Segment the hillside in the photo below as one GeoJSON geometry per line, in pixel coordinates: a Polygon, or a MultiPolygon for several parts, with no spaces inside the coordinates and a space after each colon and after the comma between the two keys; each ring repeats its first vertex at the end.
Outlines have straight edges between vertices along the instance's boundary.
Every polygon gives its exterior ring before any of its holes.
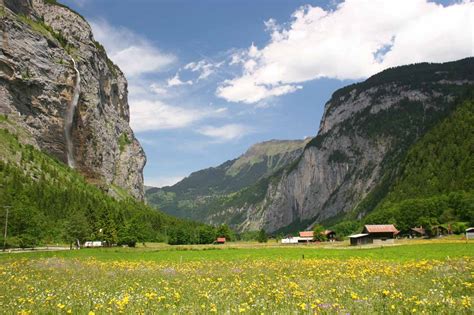
{"type": "Polygon", "coordinates": [[[247,150],[243,155],[236,159],[228,161],[218,166],[194,172],[178,183],[170,187],[156,188],[149,188],[146,192],[146,197],[148,204],[156,206],[169,214],[181,217],[194,219],[210,223],[231,223],[231,221],[215,219],[216,214],[227,200],[235,198],[237,192],[244,190],[261,180],[266,180],[272,175],[286,166],[294,162],[301,154],[309,139],[307,140],[272,140],[256,144],[247,150]]]}
{"type": "MultiPolygon", "coordinates": [[[[0,203],[4,208],[0,210],[0,221],[5,222],[6,206],[9,210],[8,231],[8,245],[13,246],[30,246],[47,243],[72,242],[76,240],[104,240],[110,244],[121,243],[128,244],[132,241],[167,241],[171,243],[211,243],[215,236],[215,228],[170,217],[135,200],[122,189],[114,187],[121,196],[121,200],[111,197],[107,192],[108,186],[99,187],[89,184],[82,175],[54,158],[43,153],[29,144],[21,144],[29,136],[27,131],[18,126],[6,116],[1,115],[0,120],[0,203]],[[199,239],[194,238],[199,235],[199,239]]],[[[3,245],[3,233],[1,241],[3,245]]]]}
{"type": "Polygon", "coordinates": [[[390,222],[397,224],[398,228],[406,230],[414,225],[426,227],[439,224],[453,224],[452,229],[456,228],[456,222],[465,222],[474,226],[474,102],[472,99],[459,105],[455,112],[431,130],[416,143],[408,152],[397,171],[396,177],[387,194],[377,205],[375,209],[364,220],[372,223],[390,222]]]}
{"type": "Polygon", "coordinates": [[[90,180],[102,184],[119,187],[139,199],[143,199],[143,170],[146,160],[143,150],[130,127],[127,81],[122,72],[108,57],[102,45],[94,40],[90,25],[84,18],[63,5],[51,0],[5,0],[0,3],[0,26],[3,36],[0,51],[0,114],[6,114],[28,133],[28,143],[76,169],[90,180]]]}

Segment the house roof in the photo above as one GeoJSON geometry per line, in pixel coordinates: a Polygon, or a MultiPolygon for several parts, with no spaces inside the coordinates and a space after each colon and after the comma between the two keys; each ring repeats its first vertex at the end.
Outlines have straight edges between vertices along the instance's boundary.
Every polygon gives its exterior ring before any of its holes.
{"type": "Polygon", "coordinates": [[[469,232],[474,232],[474,227],[469,227],[471,228],[468,228],[464,231],[469,232]]]}
{"type": "Polygon", "coordinates": [[[299,232],[300,237],[312,237],[310,238],[314,237],[314,232],[312,231],[303,231],[299,232]]]}
{"type": "Polygon", "coordinates": [[[326,230],[322,233],[325,235],[331,234],[332,233],[336,233],[334,231],[330,230],[326,230]]]}
{"type": "Polygon", "coordinates": [[[359,234],[350,235],[349,238],[360,238],[362,237],[370,235],[366,233],[361,233],[359,234]]]}
{"type": "Polygon", "coordinates": [[[365,231],[367,231],[369,233],[391,233],[398,234],[399,232],[393,224],[388,224],[390,225],[365,225],[365,231]]]}
{"type": "Polygon", "coordinates": [[[413,227],[415,228],[411,228],[411,230],[416,232],[420,234],[425,234],[425,229],[421,227],[413,227]]]}

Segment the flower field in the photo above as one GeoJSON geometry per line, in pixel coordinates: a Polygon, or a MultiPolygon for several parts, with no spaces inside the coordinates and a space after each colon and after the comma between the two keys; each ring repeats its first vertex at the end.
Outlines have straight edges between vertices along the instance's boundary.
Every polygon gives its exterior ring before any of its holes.
{"type": "Polygon", "coordinates": [[[370,314],[375,313],[412,314],[473,314],[474,272],[474,257],[462,257],[422,260],[416,259],[398,260],[352,257],[347,258],[290,259],[280,258],[237,259],[227,260],[156,261],[150,260],[106,260],[89,257],[37,257],[30,259],[26,256],[11,256],[0,261],[0,308],[2,313],[13,314],[104,314],[129,313],[152,314],[160,313],[183,314],[269,314],[370,314]]]}

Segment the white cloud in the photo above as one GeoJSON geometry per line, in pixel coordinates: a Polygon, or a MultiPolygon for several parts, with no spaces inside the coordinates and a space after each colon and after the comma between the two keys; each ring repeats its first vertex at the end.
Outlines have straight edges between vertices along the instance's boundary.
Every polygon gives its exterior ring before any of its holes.
{"type": "Polygon", "coordinates": [[[215,139],[216,141],[221,142],[238,139],[254,131],[253,129],[247,126],[239,124],[228,124],[219,127],[209,126],[205,126],[198,129],[198,133],[215,139]]]}
{"type": "Polygon", "coordinates": [[[143,99],[135,100],[131,99],[131,103],[130,112],[132,129],[136,132],[140,132],[153,130],[174,129],[187,127],[196,122],[205,118],[218,116],[225,112],[222,108],[212,109],[202,109],[188,108],[177,106],[172,106],[161,101],[157,100],[147,100],[143,99]]]}
{"type": "Polygon", "coordinates": [[[175,184],[185,178],[185,176],[158,176],[160,177],[152,178],[145,178],[145,185],[148,186],[157,187],[159,188],[167,186],[171,186],[175,184]]]}
{"type": "Polygon", "coordinates": [[[299,83],[324,77],[342,79],[363,79],[388,67],[419,62],[441,62],[454,60],[474,55],[473,48],[473,29],[474,3],[466,1],[448,6],[444,6],[423,0],[348,0],[338,4],[334,10],[325,10],[319,7],[303,6],[293,13],[291,22],[288,27],[277,24],[272,18],[264,24],[271,35],[271,41],[259,50],[254,44],[244,53],[238,52],[233,55],[230,64],[240,64],[242,68],[242,75],[231,80],[224,81],[216,90],[216,95],[229,101],[248,103],[255,103],[266,98],[291,93],[300,88],[299,83]]]}
{"type": "Polygon", "coordinates": [[[90,22],[95,39],[99,42],[106,48],[109,58],[120,67],[123,72],[127,75],[127,78],[139,76],[142,74],[162,71],[175,62],[177,58],[173,55],[161,51],[146,39],[135,33],[125,28],[112,26],[104,20],[90,22]]]}
{"type": "Polygon", "coordinates": [[[199,81],[207,78],[217,70],[220,66],[224,64],[224,62],[217,63],[213,63],[205,60],[201,60],[197,62],[192,62],[185,65],[183,69],[188,70],[192,72],[199,72],[199,77],[198,75],[197,81],[199,81]]]}
{"type": "Polygon", "coordinates": [[[191,85],[194,83],[190,80],[186,81],[182,81],[180,78],[179,73],[176,73],[174,77],[167,80],[167,85],[170,87],[184,85],[191,85]]]}

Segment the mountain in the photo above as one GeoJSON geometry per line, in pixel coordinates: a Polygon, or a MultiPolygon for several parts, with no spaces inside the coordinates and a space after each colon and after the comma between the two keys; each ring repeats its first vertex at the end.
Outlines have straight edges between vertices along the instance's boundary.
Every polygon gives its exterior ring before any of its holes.
{"type": "Polygon", "coordinates": [[[430,64],[426,63],[404,66],[386,70],[360,83],[351,85],[335,92],[326,105],[318,134],[307,146],[298,164],[293,168],[285,171],[274,185],[270,185],[262,201],[248,206],[246,224],[256,224],[270,231],[276,231],[291,225],[306,227],[311,224],[337,219],[357,208],[357,219],[362,218],[375,208],[378,202],[386,193],[396,175],[397,167],[412,145],[429,130],[450,114],[460,104],[461,99],[470,97],[474,81],[474,57],[442,64],[430,64]]]}
{"type": "MultiPolygon", "coordinates": [[[[402,179],[403,161],[424,135],[447,119],[464,101],[472,99],[474,85],[474,57],[441,64],[424,63],[391,68],[373,76],[361,83],[353,84],[336,91],[326,105],[317,136],[307,143],[302,153],[293,162],[248,186],[225,196],[214,196],[204,202],[192,195],[187,200],[178,200],[182,216],[196,218],[211,223],[227,223],[239,230],[255,230],[263,228],[268,232],[276,233],[311,227],[315,222],[329,225],[348,220],[361,220],[383,203],[388,194],[402,179]]],[[[164,209],[166,202],[175,203],[176,192],[166,188],[160,191],[161,205],[164,209]]],[[[448,186],[445,191],[471,190],[464,180],[457,186],[448,186]]],[[[190,181],[187,190],[200,189],[202,183],[198,177],[194,177],[194,181],[190,181]]],[[[445,178],[457,175],[449,163],[439,167],[449,173],[445,178]]],[[[456,145],[452,143],[452,150],[458,150],[456,145]]],[[[466,159],[467,150],[461,154],[466,159]]],[[[426,158],[430,158],[431,154],[425,154],[426,158]]]]}
{"type": "Polygon", "coordinates": [[[108,58],[104,49],[94,38],[90,26],[83,17],[53,0],[3,0],[0,9],[0,26],[3,34],[0,52],[0,113],[5,115],[29,134],[24,140],[35,147],[74,167],[89,180],[109,190],[110,194],[118,196],[123,189],[138,199],[143,199],[143,177],[142,173],[146,160],[144,152],[129,125],[129,107],[127,99],[127,82],[121,70],[108,58]]]}
{"type": "MultiPolygon", "coordinates": [[[[125,190],[117,189],[122,198],[114,198],[96,186],[89,184],[83,176],[55,158],[40,151],[30,144],[25,144],[31,137],[29,130],[17,124],[15,120],[10,120],[9,116],[0,115],[0,207],[0,221],[5,222],[6,216],[5,210],[9,209],[7,245],[13,247],[28,247],[43,244],[83,241],[88,240],[101,240],[113,244],[126,244],[131,245],[138,241],[167,241],[172,244],[185,243],[210,243],[216,239],[216,230],[212,227],[172,217],[149,207],[132,197],[125,190]]],[[[3,245],[3,232],[0,239],[3,245]]]]}
{"type": "Polygon", "coordinates": [[[210,223],[232,223],[218,218],[223,214],[219,213],[227,199],[231,199],[238,192],[254,184],[260,180],[264,181],[277,172],[295,161],[301,154],[305,146],[310,139],[304,140],[272,140],[256,144],[249,148],[243,155],[236,159],[228,161],[216,167],[213,167],[195,172],[178,183],[170,187],[156,188],[150,188],[146,190],[146,199],[149,204],[157,207],[167,213],[175,216],[194,219],[210,223]]]}

